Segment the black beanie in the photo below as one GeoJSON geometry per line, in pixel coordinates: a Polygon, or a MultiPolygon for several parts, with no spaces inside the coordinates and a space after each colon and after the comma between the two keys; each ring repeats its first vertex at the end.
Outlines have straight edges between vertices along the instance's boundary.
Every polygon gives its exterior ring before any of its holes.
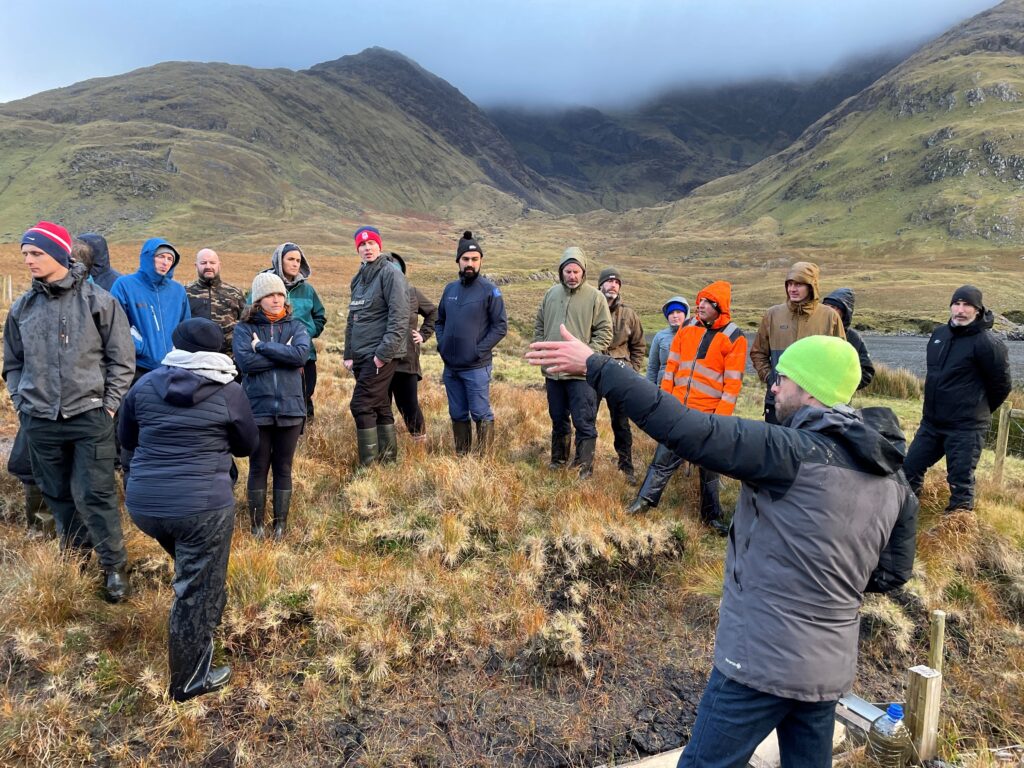
{"type": "Polygon", "coordinates": [[[224,342],[224,334],[221,328],[211,320],[204,318],[193,318],[182,322],[176,326],[172,333],[172,342],[175,348],[189,352],[221,352],[224,342]]]}
{"type": "Polygon", "coordinates": [[[950,305],[959,301],[963,301],[975,307],[980,311],[984,310],[982,294],[981,290],[974,286],[970,285],[964,285],[957,289],[951,298],[950,305]]]}
{"type": "Polygon", "coordinates": [[[478,252],[482,258],[484,254],[482,249],[473,237],[472,231],[466,230],[463,235],[458,244],[456,258],[457,262],[465,252],[472,251],[478,252]]]}
{"type": "Polygon", "coordinates": [[[598,281],[598,288],[606,281],[611,279],[615,279],[622,283],[619,270],[612,267],[607,267],[600,273],[598,281]]]}

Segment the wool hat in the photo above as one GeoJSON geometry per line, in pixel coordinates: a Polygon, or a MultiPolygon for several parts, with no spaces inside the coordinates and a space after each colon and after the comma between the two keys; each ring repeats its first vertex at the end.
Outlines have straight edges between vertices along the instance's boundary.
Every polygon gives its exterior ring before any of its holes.
{"type": "Polygon", "coordinates": [[[984,310],[982,293],[980,289],[972,285],[963,285],[954,292],[950,302],[950,306],[958,301],[963,301],[975,307],[980,311],[984,310]]]}
{"type": "Polygon", "coordinates": [[[175,348],[189,352],[221,352],[224,342],[224,332],[216,323],[208,319],[199,317],[189,319],[178,324],[172,332],[172,342],[175,348]]]}
{"type": "Polygon", "coordinates": [[[791,379],[809,394],[827,407],[848,404],[861,380],[861,369],[858,354],[851,344],[843,338],[815,335],[798,340],[784,350],[775,369],[778,373],[791,379]]]}
{"type": "Polygon", "coordinates": [[[619,280],[621,286],[622,281],[619,270],[612,267],[607,267],[600,273],[598,281],[598,288],[608,280],[613,279],[619,280]]]}
{"type": "Polygon", "coordinates": [[[72,237],[67,229],[55,223],[44,221],[40,221],[25,232],[21,240],[21,245],[30,244],[39,248],[65,267],[69,267],[72,244],[72,237]]]}
{"type": "Polygon", "coordinates": [[[380,232],[377,228],[370,226],[363,226],[356,230],[354,235],[355,245],[357,248],[362,243],[371,240],[375,241],[383,250],[383,245],[380,232]]]}
{"type": "Polygon", "coordinates": [[[484,255],[483,249],[474,238],[471,231],[466,230],[459,241],[456,256],[456,261],[459,261],[460,257],[465,253],[471,251],[479,252],[481,259],[484,255]]]}
{"type": "Polygon", "coordinates": [[[257,274],[253,280],[251,290],[251,300],[252,304],[258,303],[262,298],[275,293],[287,296],[287,291],[283,280],[276,274],[272,272],[262,272],[257,274]]]}

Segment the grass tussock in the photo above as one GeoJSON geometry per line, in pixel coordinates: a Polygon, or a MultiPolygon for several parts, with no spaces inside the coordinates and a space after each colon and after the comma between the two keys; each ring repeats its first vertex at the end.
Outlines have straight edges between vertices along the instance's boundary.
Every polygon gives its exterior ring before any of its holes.
{"type": "Polygon", "coordinates": [[[864,395],[905,400],[920,400],[923,396],[923,381],[912,372],[904,368],[892,368],[880,363],[875,363],[875,375],[871,382],[863,391],[864,395]]]}

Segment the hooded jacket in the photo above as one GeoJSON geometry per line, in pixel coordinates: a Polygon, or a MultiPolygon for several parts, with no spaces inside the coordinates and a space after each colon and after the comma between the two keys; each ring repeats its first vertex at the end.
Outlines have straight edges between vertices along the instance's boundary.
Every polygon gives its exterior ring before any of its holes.
{"type": "Polygon", "coordinates": [[[858,391],[868,386],[875,375],[875,370],[865,343],[857,330],[851,327],[855,303],[855,296],[853,290],[849,288],[841,288],[832,292],[822,302],[832,307],[839,312],[847,340],[858,353],[862,373],[861,380],[857,387],[858,391]]]}
{"type": "MultiPolygon", "coordinates": [[[[311,269],[301,249],[295,243],[282,243],[272,254],[272,266],[264,271],[276,273],[286,285],[287,299],[292,308],[292,316],[303,323],[311,339],[319,338],[326,325],[326,312],[318,293],[308,281],[311,274],[311,269]],[[300,265],[299,274],[293,279],[286,278],[282,270],[281,263],[283,252],[297,250],[300,254],[300,265]]],[[[315,361],[317,357],[315,345],[310,343],[309,359],[315,361]]]]}
{"type": "Polygon", "coordinates": [[[675,336],[660,386],[663,390],[672,394],[683,404],[702,412],[729,415],[733,414],[742,384],[742,376],[746,361],[747,343],[742,331],[731,321],[731,286],[728,282],[716,281],[699,292],[696,301],[698,305],[704,297],[718,305],[720,314],[710,326],[702,322],[697,315],[685,322],[675,336]]]}
{"type": "Polygon", "coordinates": [[[121,305],[128,319],[135,347],[137,368],[149,371],[159,367],[163,358],[173,347],[172,332],[179,323],[192,317],[184,287],[173,280],[174,271],[181,257],[169,242],[161,238],[151,238],[144,242],[140,252],[138,272],[118,278],[111,288],[111,293],[121,305]],[[174,251],[174,261],[170,270],[164,275],[159,275],[155,269],[154,256],[159,246],[167,246],[174,251]]]}
{"type": "Polygon", "coordinates": [[[85,233],[78,236],[78,238],[89,245],[93,254],[92,265],[88,274],[94,282],[105,290],[110,291],[115,281],[123,275],[111,267],[108,244],[104,237],[95,233],[85,233]]]}
{"type": "Polygon", "coordinates": [[[993,312],[982,308],[974,322],[966,326],[953,326],[949,321],[933,330],[927,347],[923,418],[939,428],[984,429],[988,427],[992,414],[1006,399],[1012,386],[1007,347],[991,330],[993,323],[993,312]]]}
{"type": "Polygon", "coordinates": [[[67,418],[101,407],[116,412],[130,385],[135,369],[134,350],[125,313],[108,292],[87,281],[85,265],[73,264],[64,279],[50,283],[34,278],[29,290],[15,301],[8,314],[3,333],[3,375],[15,409],[21,413],[54,421],[60,416],[67,418]]]}
{"type": "Polygon", "coordinates": [[[492,364],[492,349],[507,335],[507,319],[503,296],[500,290],[494,283],[482,276],[465,285],[460,279],[449,283],[445,287],[439,304],[437,322],[435,328],[438,351],[447,368],[456,371],[472,370],[492,364]]]}
{"type": "Polygon", "coordinates": [[[247,399],[240,385],[234,382],[222,384],[180,367],[162,366],[139,379],[125,399],[118,421],[118,435],[123,447],[133,452],[125,500],[126,506],[131,513],[166,518],[179,518],[233,506],[232,456],[250,456],[258,445],[259,433],[247,399]]]}
{"type": "MultiPolygon", "coordinates": [[[[599,353],[606,350],[612,339],[612,323],[607,301],[602,293],[586,282],[586,260],[581,251],[574,256],[564,255],[559,264],[558,272],[560,282],[548,290],[542,300],[535,322],[534,341],[562,341],[559,326],[564,323],[568,331],[599,353]],[[569,261],[576,261],[583,268],[583,280],[577,288],[571,289],[564,282],[564,268],[569,261]]],[[[542,368],[545,377],[556,380],[567,379],[580,379],[584,377],[562,373],[548,373],[546,369],[542,368]]]]}
{"type": "Polygon", "coordinates": [[[230,355],[232,348],[232,336],[234,327],[240,318],[247,302],[242,291],[234,286],[223,282],[219,274],[211,279],[200,276],[186,287],[191,316],[207,318],[216,323],[224,333],[224,344],[221,352],[230,355]]]}
{"type": "Polygon", "coordinates": [[[308,358],[311,342],[305,326],[291,315],[272,323],[259,308],[253,310],[250,320],[240,322],[236,325],[233,340],[233,358],[243,377],[242,386],[248,398],[257,424],[286,426],[300,423],[307,417],[302,370],[308,358]],[[260,339],[254,350],[253,345],[254,336],[260,339]]]}
{"type": "Polygon", "coordinates": [[[808,284],[810,288],[808,300],[798,303],[788,301],[770,308],[763,317],[756,337],[750,349],[750,359],[761,381],[768,386],[765,397],[765,404],[775,403],[770,384],[774,383],[775,367],[783,351],[794,342],[807,336],[824,335],[846,338],[841,320],[834,311],[820,304],[819,271],[817,265],[807,262],[795,262],[785,280],[808,284]]]}
{"type": "Polygon", "coordinates": [[[729,534],[715,651],[715,668],[728,678],[759,691],[794,700],[814,702],[835,700],[851,689],[856,669],[860,606],[864,591],[889,591],[903,585],[911,576],[914,556],[917,502],[902,473],[905,442],[895,416],[889,409],[800,408],[785,425],[700,413],[655,389],[607,357],[594,355],[587,361],[587,379],[600,395],[621,405],[631,420],[677,455],[711,471],[739,479],[742,487],[729,534]]]}
{"type": "Polygon", "coordinates": [[[344,360],[365,360],[375,356],[385,364],[397,358],[403,358],[407,353],[407,347],[410,306],[407,280],[401,271],[395,267],[389,253],[383,251],[374,261],[362,263],[350,283],[351,295],[345,332],[344,360]]]}
{"type": "MultiPolygon", "coordinates": [[[[672,342],[680,326],[669,325],[665,328],[659,330],[651,340],[646,377],[653,384],[659,386],[664,374],[665,366],[667,362],[672,342]]],[[[681,303],[685,308],[684,314],[689,318],[690,311],[690,304],[681,296],[672,296],[662,307],[662,312],[664,316],[666,308],[673,303],[681,303]]]]}

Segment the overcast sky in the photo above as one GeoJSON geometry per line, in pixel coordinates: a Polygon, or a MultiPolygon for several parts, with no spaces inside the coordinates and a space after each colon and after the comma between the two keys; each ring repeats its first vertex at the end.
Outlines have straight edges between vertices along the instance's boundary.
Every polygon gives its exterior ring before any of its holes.
{"type": "Polygon", "coordinates": [[[93,77],[114,75],[167,60],[217,61],[261,67],[301,69],[373,46],[396,49],[454,85],[479,105],[610,105],[626,103],[674,85],[733,81],[764,76],[801,77],[818,74],[848,58],[929,40],[956,23],[996,4],[993,0],[553,0],[433,0],[292,0],[288,2],[254,2],[242,0],[173,0],[148,4],[121,0],[0,0],[6,38],[0,57],[0,103],[93,77]]]}

